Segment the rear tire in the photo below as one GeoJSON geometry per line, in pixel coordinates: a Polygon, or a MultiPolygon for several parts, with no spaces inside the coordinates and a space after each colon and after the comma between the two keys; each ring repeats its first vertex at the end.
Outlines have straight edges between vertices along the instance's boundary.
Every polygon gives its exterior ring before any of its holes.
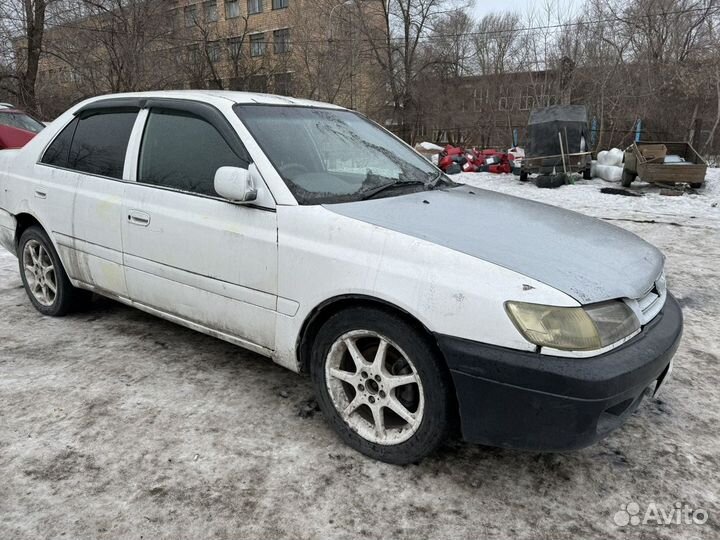
{"type": "Polygon", "coordinates": [[[527,182],[529,178],[528,172],[526,171],[521,171],[520,174],[519,180],[522,182],[527,182]]]}
{"type": "Polygon", "coordinates": [[[319,405],[324,415],[343,441],[356,450],[372,458],[398,465],[417,462],[435,450],[445,439],[451,425],[451,382],[443,361],[425,335],[397,315],[376,308],[358,307],[342,311],[330,317],[318,332],[311,355],[311,374],[319,405]]]}
{"type": "Polygon", "coordinates": [[[583,170],[582,178],[585,180],[591,180],[592,178],[591,172],[591,168],[589,167],[588,167],[583,170]]]}
{"type": "Polygon", "coordinates": [[[72,286],[53,245],[44,230],[38,226],[31,226],[22,233],[17,250],[21,278],[26,292],[33,306],[43,315],[59,317],[68,313],[71,309],[87,300],[92,293],[78,289],[72,286]]]}

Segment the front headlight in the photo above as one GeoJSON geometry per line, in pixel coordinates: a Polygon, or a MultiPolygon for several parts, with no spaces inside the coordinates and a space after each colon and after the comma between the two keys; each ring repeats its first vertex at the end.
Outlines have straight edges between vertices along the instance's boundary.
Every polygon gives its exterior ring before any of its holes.
{"type": "Polygon", "coordinates": [[[560,307],[509,301],[505,303],[506,311],[517,328],[528,341],[542,347],[549,347],[560,350],[581,351],[597,350],[612,344],[628,336],[640,328],[640,323],[631,309],[623,301],[613,301],[581,307],[560,307]]]}

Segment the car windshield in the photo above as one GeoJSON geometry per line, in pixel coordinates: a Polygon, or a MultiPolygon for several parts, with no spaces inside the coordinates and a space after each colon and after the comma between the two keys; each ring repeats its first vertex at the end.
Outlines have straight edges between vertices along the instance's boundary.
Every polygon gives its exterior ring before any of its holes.
{"type": "Polygon", "coordinates": [[[0,115],[0,125],[3,125],[20,129],[34,133],[40,132],[45,126],[28,115],[20,112],[2,112],[0,115]]]}
{"type": "Polygon", "coordinates": [[[421,190],[440,176],[440,171],[400,141],[378,126],[352,111],[293,106],[237,105],[235,111],[271,161],[300,204],[317,204],[361,200],[376,195],[388,196],[405,193],[409,190],[421,190]]]}

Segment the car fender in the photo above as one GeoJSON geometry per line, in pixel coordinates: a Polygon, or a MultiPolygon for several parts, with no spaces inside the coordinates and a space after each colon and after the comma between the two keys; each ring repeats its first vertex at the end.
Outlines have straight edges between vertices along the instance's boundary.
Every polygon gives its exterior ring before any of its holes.
{"type": "Polygon", "coordinates": [[[299,371],[297,343],[307,319],[321,306],[335,299],[349,296],[376,299],[409,314],[431,332],[527,351],[535,350],[535,346],[523,338],[505,313],[504,302],[511,299],[564,306],[578,306],[576,301],[560,291],[510,270],[431,242],[340,215],[319,206],[279,206],[278,211],[279,269],[278,274],[278,294],[285,304],[296,305],[296,310],[278,314],[275,361],[291,369],[299,371]]]}

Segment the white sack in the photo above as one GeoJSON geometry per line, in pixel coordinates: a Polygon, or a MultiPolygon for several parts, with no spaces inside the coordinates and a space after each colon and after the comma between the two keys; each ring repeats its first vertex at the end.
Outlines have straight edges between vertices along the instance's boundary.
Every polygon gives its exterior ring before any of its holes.
{"type": "Polygon", "coordinates": [[[623,159],[623,151],[617,148],[614,148],[608,151],[602,151],[598,153],[598,164],[602,165],[617,166],[621,166],[623,159]]]}
{"type": "Polygon", "coordinates": [[[610,165],[606,165],[599,163],[599,159],[598,162],[595,166],[595,169],[593,175],[594,177],[598,177],[604,180],[611,182],[620,182],[622,175],[623,167],[610,165]]]}

